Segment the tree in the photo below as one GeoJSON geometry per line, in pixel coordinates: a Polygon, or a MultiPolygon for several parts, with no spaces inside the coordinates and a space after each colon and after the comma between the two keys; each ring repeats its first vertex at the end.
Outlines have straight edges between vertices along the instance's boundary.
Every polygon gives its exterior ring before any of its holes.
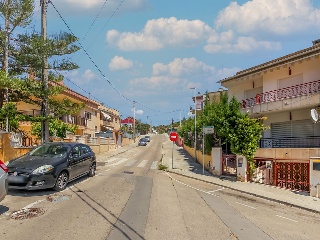
{"type": "MultiPolygon", "coordinates": [[[[5,21],[4,28],[0,28],[0,36],[1,62],[1,69],[6,73],[7,71],[10,75],[18,73],[16,71],[14,55],[13,53],[18,54],[16,50],[14,45],[11,44],[11,37],[13,33],[16,28],[20,27],[24,28],[30,24],[33,13],[34,7],[34,0],[2,0],[0,3],[0,14],[5,21]]],[[[0,108],[2,108],[5,99],[6,89],[2,86],[0,89],[0,108]]]]}
{"type": "MultiPolygon", "coordinates": [[[[51,119],[50,123],[49,124],[49,131],[51,138],[56,138],[63,139],[66,137],[66,133],[69,132],[74,133],[77,127],[74,125],[67,124],[57,119],[51,119]]],[[[40,140],[41,136],[41,124],[38,122],[33,122],[32,125],[32,135],[37,136],[40,140]]]]}
{"type": "MultiPolygon", "coordinates": [[[[230,101],[226,92],[220,92],[219,100],[214,98],[210,104],[208,95],[207,95],[204,108],[201,114],[197,118],[197,132],[202,131],[202,126],[214,126],[215,135],[206,137],[205,142],[205,152],[211,151],[212,143],[218,139],[223,142],[226,141],[231,144],[231,149],[234,154],[239,154],[244,156],[247,158],[251,172],[255,168],[254,161],[254,155],[258,147],[258,143],[262,136],[262,132],[267,129],[263,124],[263,118],[257,119],[251,118],[246,114],[242,113],[240,109],[241,104],[237,101],[235,97],[232,97],[230,101]]],[[[184,139],[191,140],[187,133],[194,130],[193,122],[191,118],[188,121],[184,122],[179,132],[184,139]]]]}
{"type": "MultiPolygon", "coordinates": [[[[57,119],[64,115],[69,115],[77,112],[85,105],[81,103],[73,103],[70,99],[66,98],[59,100],[55,97],[66,89],[62,83],[63,77],[59,71],[71,70],[79,67],[65,56],[72,54],[80,49],[75,43],[78,39],[71,34],[62,32],[51,36],[45,40],[41,34],[34,32],[30,34],[20,34],[15,37],[14,44],[9,44],[9,49],[10,63],[8,67],[10,77],[0,74],[0,107],[2,108],[5,97],[5,89],[9,89],[10,95],[10,102],[14,103],[20,101],[36,105],[41,108],[45,98],[48,103],[50,111],[50,116],[40,117],[26,117],[28,121],[37,122],[42,122],[48,119],[57,119]],[[48,88],[44,88],[44,81],[42,81],[42,70],[45,66],[44,59],[49,59],[49,84],[48,88]]],[[[29,24],[32,14],[34,1],[30,0],[10,0],[6,1],[2,1],[0,5],[0,13],[9,21],[10,31],[1,31],[0,37],[4,39],[7,34],[12,35],[13,31],[16,27],[24,27],[29,24]]],[[[4,53],[2,56],[2,69],[5,66],[4,53]]],[[[1,53],[5,52],[6,48],[2,44],[1,53]]],[[[56,126],[56,124],[52,124],[49,126],[56,126]]],[[[0,113],[0,118],[3,117],[0,113]]]]}

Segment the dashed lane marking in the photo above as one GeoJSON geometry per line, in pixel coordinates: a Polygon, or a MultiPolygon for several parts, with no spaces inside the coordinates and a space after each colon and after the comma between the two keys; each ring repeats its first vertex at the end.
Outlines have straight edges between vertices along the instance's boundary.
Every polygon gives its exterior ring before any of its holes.
{"type": "Polygon", "coordinates": [[[141,168],[145,166],[148,161],[149,160],[145,160],[141,161],[141,162],[137,167],[141,168]]]}
{"type": "Polygon", "coordinates": [[[138,160],[133,160],[131,161],[124,166],[128,166],[126,167],[131,166],[138,160]]]}
{"type": "Polygon", "coordinates": [[[277,217],[285,219],[290,221],[295,222],[297,223],[298,221],[288,218],[278,215],[276,215],[277,217]]]}
{"type": "Polygon", "coordinates": [[[256,208],[242,203],[236,202],[235,202],[236,203],[243,206],[254,209],[258,209],[256,208]]]}

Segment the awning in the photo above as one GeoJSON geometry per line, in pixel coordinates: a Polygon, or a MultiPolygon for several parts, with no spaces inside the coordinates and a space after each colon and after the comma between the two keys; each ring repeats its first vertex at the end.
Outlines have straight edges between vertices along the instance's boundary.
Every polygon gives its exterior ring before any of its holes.
{"type": "Polygon", "coordinates": [[[109,115],[106,113],[102,111],[101,112],[105,119],[110,120],[111,119],[110,115],[109,115]]]}

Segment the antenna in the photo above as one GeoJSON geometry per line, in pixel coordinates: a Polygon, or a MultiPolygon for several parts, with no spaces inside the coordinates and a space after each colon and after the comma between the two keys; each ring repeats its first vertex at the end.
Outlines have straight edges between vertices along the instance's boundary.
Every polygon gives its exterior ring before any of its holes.
{"type": "Polygon", "coordinates": [[[319,115],[317,109],[311,109],[311,117],[312,119],[315,123],[318,122],[319,118],[319,115]]]}

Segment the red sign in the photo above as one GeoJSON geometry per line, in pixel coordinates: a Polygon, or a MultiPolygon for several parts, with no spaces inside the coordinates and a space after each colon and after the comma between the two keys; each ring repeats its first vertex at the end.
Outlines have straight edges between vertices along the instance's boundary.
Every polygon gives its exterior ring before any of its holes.
{"type": "Polygon", "coordinates": [[[170,139],[171,141],[175,141],[178,140],[178,134],[175,132],[171,132],[170,135],[170,139]]]}

